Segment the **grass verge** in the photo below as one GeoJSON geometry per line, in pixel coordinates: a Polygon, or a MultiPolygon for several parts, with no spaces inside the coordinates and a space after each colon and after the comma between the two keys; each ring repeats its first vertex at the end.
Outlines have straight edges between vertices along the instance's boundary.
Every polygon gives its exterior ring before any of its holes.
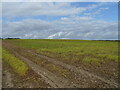
{"type": "Polygon", "coordinates": [[[6,49],[2,49],[2,54],[3,52],[2,56],[3,60],[11,66],[15,72],[22,76],[26,74],[28,70],[28,68],[27,64],[24,63],[24,62],[20,60],[16,57],[8,52],[6,49]]]}

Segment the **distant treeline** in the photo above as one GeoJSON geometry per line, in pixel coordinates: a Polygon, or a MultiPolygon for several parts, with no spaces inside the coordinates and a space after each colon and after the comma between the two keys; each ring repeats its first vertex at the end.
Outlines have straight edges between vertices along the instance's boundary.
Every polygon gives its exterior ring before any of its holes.
{"type": "MultiPolygon", "coordinates": [[[[120,42],[120,40],[91,40],[94,41],[109,41],[120,42]]],[[[0,38],[1,39],[22,39],[20,38],[13,38],[10,37],[6,38],[0,38]]]]}
{"type": "Polygon", "coordinates": [[[0,38],[1,39],[21,39],[19,38],[0,38]]]}
{"type": "Polygon", "coordinates": [[[111,41],[116,42],[120,42],[120,40],[92,40],[95,41],[111,41]]]}

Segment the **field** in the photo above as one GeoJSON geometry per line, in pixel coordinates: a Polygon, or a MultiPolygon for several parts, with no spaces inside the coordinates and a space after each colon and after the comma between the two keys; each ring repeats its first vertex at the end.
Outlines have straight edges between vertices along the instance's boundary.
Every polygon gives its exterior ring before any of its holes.
{"type": "Polygon", "coordinates": [[[118,55],[119,51],[118,50],[118,46],[119,42],[111,41],[103,41],[81,40],[60,40],[56,39],[52,40],[44,39],[13,39],[9,40],[5,39],[7,40],[2,40],[2,45],[3,45],[2,49],[3,71],[3,87],[6,88],[12,87],[15,88],[19,87],[24,88],[22,87],[29,88],[81,88],[117,88],[118,86],[118,65],[119,59],[118,61],[119,56],[118,55]]]}
{"type": "Polygon", "coordinates": [[[1,44],[2,46],[2,40],[0,40],[0,88],[2,88],[2,49],[1,44]]]}

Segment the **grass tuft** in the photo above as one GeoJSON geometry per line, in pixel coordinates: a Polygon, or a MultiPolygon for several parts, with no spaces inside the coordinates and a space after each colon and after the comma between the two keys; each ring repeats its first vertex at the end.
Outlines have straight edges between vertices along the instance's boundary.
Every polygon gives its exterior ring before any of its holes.
{"type": "Polygon", "coordinates": [[[99,64],[101,60],[97,58],[87,57],[86,56],[83,60],[83,62],[87,63],[91,63],[92,65],[92,63],[97,64],[99,64]]]}
{"type": "Polygon", "coordinates": [[[13,68],[15,72],[22,76],[26,74],[28,70],[28,66],[22,61],[20,60],[16,57],[8,52],[7,50],[3,49],[2,48],[2,53],[3,53],[2,57],[6,63],[7,63],[13,68]]]}

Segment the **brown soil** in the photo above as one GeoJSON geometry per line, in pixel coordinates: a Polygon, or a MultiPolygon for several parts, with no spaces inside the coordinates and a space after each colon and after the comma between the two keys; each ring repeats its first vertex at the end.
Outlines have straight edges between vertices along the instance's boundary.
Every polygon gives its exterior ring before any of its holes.
{"type": "Polygon", "coordinates": [[[21,59],[26,63],[30,66],[29,67],[33,68],[31,69],[35,71],[33,72],[35,72],[43,78],[46,82],[47,83],[48,83],[52,86],[50,87],[59,88],[67,88],[74,87],[78,87],[78,86],[69,81],[69,80],[62,77],[59,77],[54,74],[50,72],[44,68],[41,67],[28,59],[22,56],[16,52],[12,49],[8,48],[10,49],[6,48],[11,51],[12,51],[12,53],[21,59]]]}
{"type": "Polygon", "coordinates": [[[28,71],[26,75],[24,76],[20,76],[12,70],[12,68],[5,62],[3,62],[3,72],[2,76],[3,76],[2,84],[2,88],[49,88],[50,86],[44,82],[44,80],[32,70],[30,68],[28,71]]]}
{"type": "Polygon", "coordinates": [[[109,87],[111,88],[118,87],[118,85],[116,81],[112,79],[109,79],[101,75],[98,75],[93,72],[92,74],[88,68],[88,70],[84,70],[87,68],[81,67],[75,67],[77,66],[67,64],[55,59],[50,58],[44,55],[41,55],[34,52],[34,51],[23,49],[20,47],[15,46],[10,43],[6,42],[3,42],[3,46],[6,48],[12,53],[21,59],[26,63],[27,63],[32,70],[37,73],[37,75],[41,76],[43,80],[47,83],[52,87],[56,88],[60,87],[58,88],[64,88],[66,87],[71,88],[69,87],[74,88],[74,87],[85,88],[96,88],[94,87],[107,88],[105,87],[109,88],[109,87]],[[47,63],[51,63],[55,65],[57,65],[64,68],[64,69],[69,71],[70,73],[69,77],[66,77],[66,78],[56,74],[58,72],[53,72],[50,70],[44,67],[42,67],[37,63],[36,63],[34,59],[36,58],[43,58],[47,63]],[[26,56],[23,54],[25,53],[29,54],[26,56]],[[30,56],[30,55],[33,57],[32,59],[30,56]]]}
{"type": "MultiPolygon", "coordinates": [[[[0,50],[0,90],[2,87],[2,54],[0,50]]],[[[2,47],[2,40],[0,40],[0,47],[2,47]]]]}

